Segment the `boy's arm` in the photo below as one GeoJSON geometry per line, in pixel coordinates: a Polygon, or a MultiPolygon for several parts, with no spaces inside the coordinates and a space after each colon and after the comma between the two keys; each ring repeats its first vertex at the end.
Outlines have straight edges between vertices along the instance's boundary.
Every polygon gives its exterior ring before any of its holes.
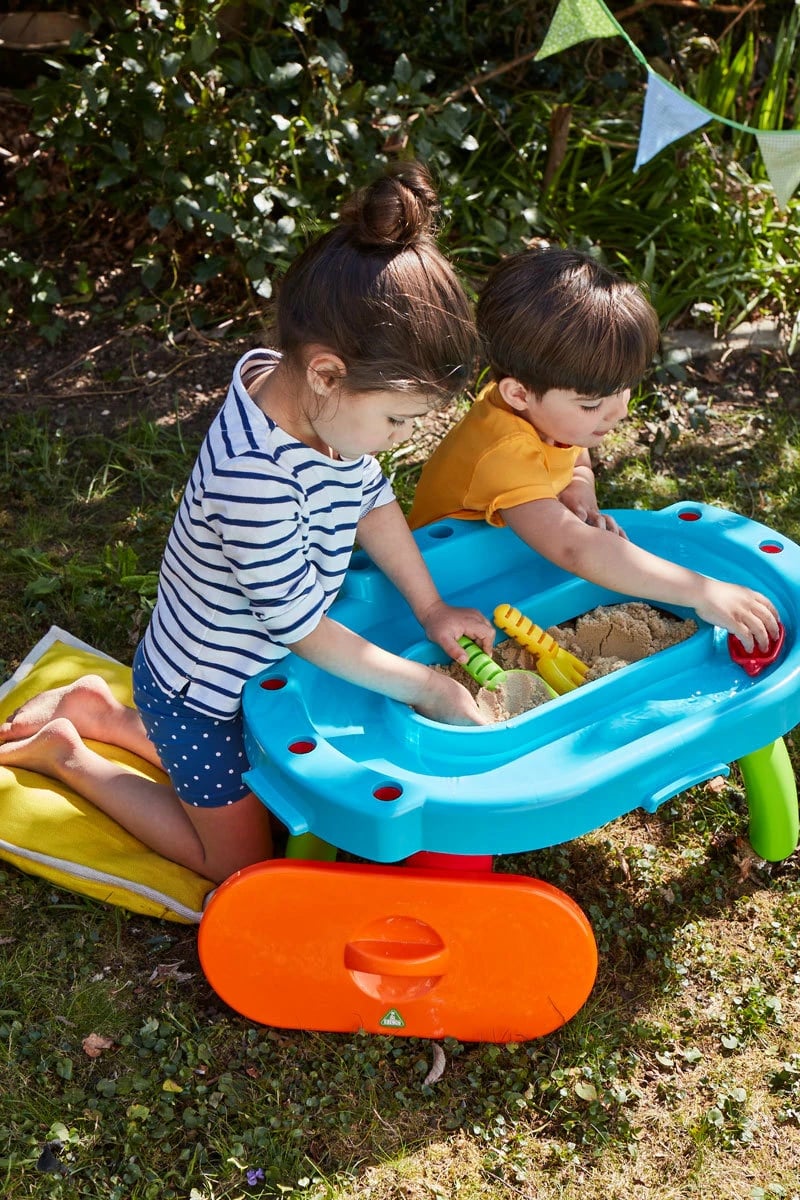
{"type": "Polygon", "coordinates": [[[751,589],[713,579],[659,557],[607,531],[584,523],[558,500],[542,499],[504,510],[502,514],[506,523],[519,537],[543,556],[571,573],[607,588],[645,599],[694,609],[698,616],[735,634],[749,652],[756,642],[763,651],[778,633],[778,614],[767,598],[751,589]]]}
{"type": "Polygon", "coordinates": [[[613,518],[599,511],[595,488],[595,478],[588,450],[583,448],[575,463],[572,481],[558,495],[558,501],[585,523],[617,534],[624,538],[628,537],[613,518]]]}
{"type": "Polygon", "coordinates": [[[494,626],[476,609],[449,606],[440,596],[398,503],[393,502],[370,511],[359,523],[357,533],[359,544],[405,598],[429,639],[439,645],[457,662],[465,662],[468,656],[457,640],[460,636],[466,635],[480,645],[487,653],[491,653],[494,637],[494,626]]]}

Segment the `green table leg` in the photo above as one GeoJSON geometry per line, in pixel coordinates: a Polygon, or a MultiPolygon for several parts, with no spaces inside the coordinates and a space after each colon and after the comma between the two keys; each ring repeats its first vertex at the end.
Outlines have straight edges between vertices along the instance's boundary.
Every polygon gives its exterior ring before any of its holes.
{"type": "Polygon", "coordinates": [[[744,756],[738,761],[744,780],[750,818],[749,841],[756,854],[767,861],[778,862],[790,856],[798,846],[798,803],[796,783],[790,759],[783,739],[779,738],[768,746],[744,756]]]}
{"type": "Polygon", "coordinates": [[[288,840],[285,854],[286,858],[328,862],[336,861],[337,849],[310,832],[298,835],[291,835],[288,840]]]}

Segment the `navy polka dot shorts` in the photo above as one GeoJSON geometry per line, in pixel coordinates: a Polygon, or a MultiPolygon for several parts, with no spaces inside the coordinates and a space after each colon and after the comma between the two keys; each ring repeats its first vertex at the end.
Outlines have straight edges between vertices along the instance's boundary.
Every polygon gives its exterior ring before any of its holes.
{"type": "Polygon", "coordinates": [[[222,807],[242,799],[250,790],[241,777],[249,766],[244,747],[241,712],[230,720],[215,719],[189,707],[182,695],[169,696],[162,690],[147,664],[140,644],[136,652],[133,667],[133,698],[148,735],[157,750],[163,766],[181,800],[195,807],[222,807]]]}

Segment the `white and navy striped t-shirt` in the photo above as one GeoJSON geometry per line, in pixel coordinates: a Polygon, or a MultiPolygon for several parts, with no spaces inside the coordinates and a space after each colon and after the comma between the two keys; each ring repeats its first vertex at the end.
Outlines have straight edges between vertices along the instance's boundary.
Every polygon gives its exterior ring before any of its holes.
{"type": "Polygon", "coordinates": [[[171,530],[161,566],[157,603],[142,643],[146,661],[168,695],[183,692],[193,708],[216,717],[231,717],[239,708],[242,688],[249,677],[285,656],[293,643],[312,632],[337,595],[349,563],[359,520],[373,508],[391,502],[393,492],[372,455],[346,461],[332,459],[298,441],[279,428],[250,398],[245,381],[260,377],[280,360],[275,352],[256,349],[237,363],[226,400],[203,442],[171,530]]]}

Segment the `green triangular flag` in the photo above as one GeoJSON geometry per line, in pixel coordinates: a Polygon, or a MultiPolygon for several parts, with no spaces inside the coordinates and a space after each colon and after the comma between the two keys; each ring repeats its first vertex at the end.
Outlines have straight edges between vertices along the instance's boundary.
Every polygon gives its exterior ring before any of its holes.
{"type": "Polygon", "coordinates": [[[586,39],[616,36],[624,32],[601,0],[560,0],[542,45],[535,56],[536,62],[586,39]]]}
{"type": "Polygon", "coordinates": [[[775,193],[778,204],[781,209],[786,209],[793,193],[800,182],[800,131],[756,131],[755,135],[763,158],[767,173],[775,193]]]}

